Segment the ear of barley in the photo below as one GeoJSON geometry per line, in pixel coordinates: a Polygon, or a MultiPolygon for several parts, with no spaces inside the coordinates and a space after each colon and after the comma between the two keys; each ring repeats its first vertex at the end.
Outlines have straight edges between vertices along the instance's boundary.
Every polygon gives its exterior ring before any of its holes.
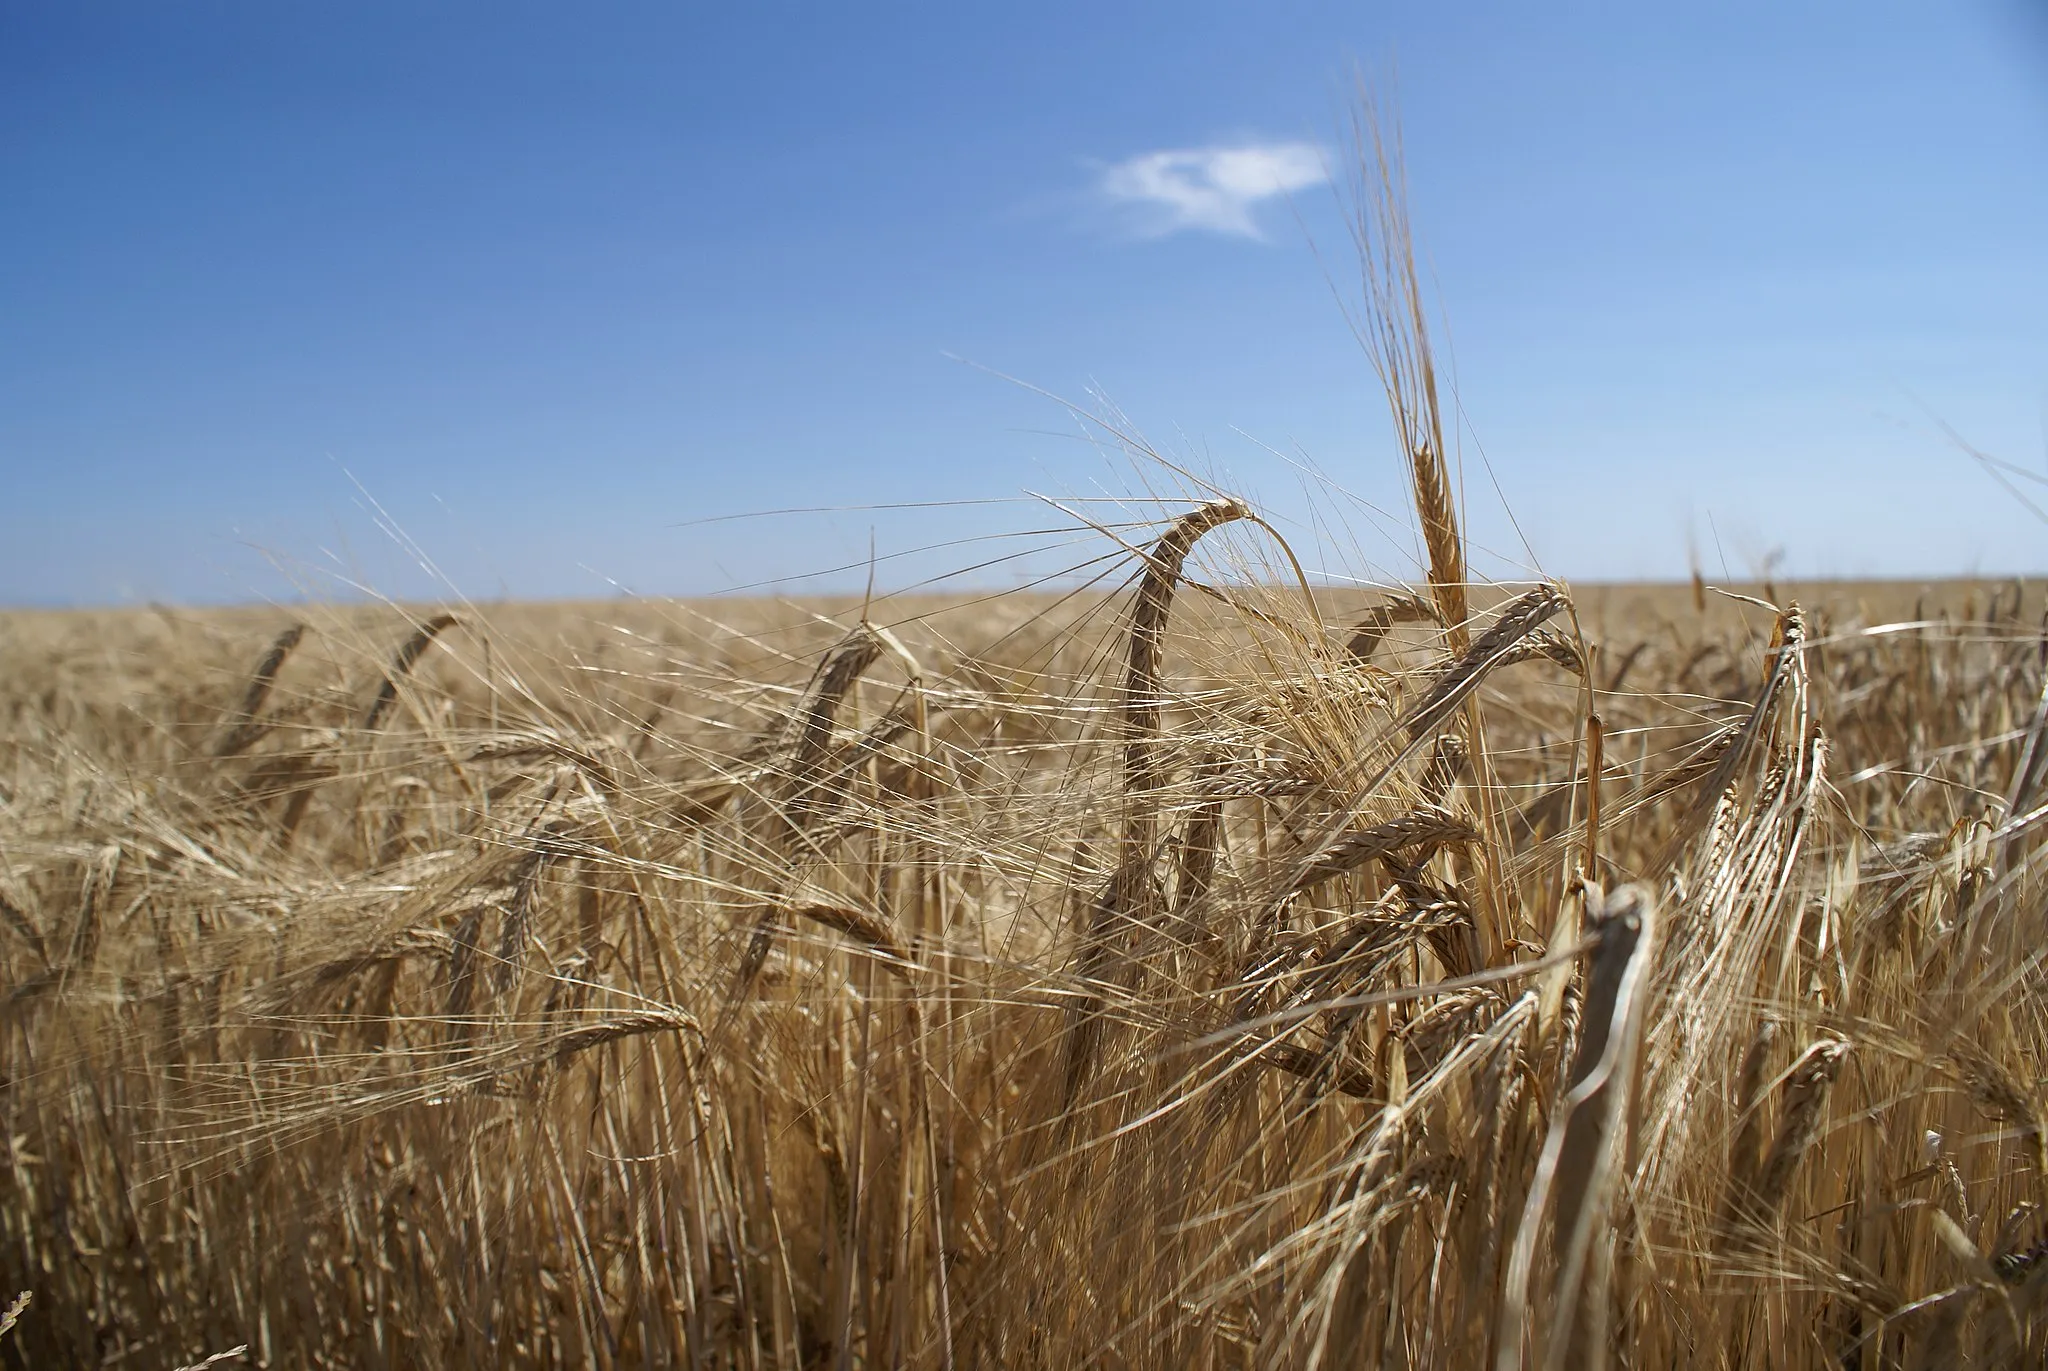
{"type": "Polygon", "coordinates": [[[1359,177],[1353,198],[1352,234],[1366,295],[1366,308],[1352,323],[1386,393],[1409,472],[1412,495],[1426,550],[1428,582],[1453,652],[1463,652],[1468,640],[1464,545],[1446,453],[1425,305],[1416,268],[1398,139],[1387,140],[1369,101],[1360,101],[1361,114],[1354,130],[1359,177]]]}
{"type": "Polygon", "coordinates": [[[1441,623],[1440,610],[1434,605],[1411,595],[1397,594],[1390,597],[1363,617],[1354,627],[1346,646],[1347,654],[1360,661],[1369,661],[1392,629],[1401,624],[1424,622],[1441,623]]]}
{"type": "Polygon", "coordinates": [[[253,671],[237,710],[214,748],[214,756],[221,758],[231,757],[245,750],[261,738],[270,728],[259,717],[273,687],[276,678],[293,649],[299,644],[306,630],[303,623],[295,623],[281,631],[253,671]]]}
{"type": "Polygon", "coordinates": [[[1961,1080],[1968,1094],[1992,1119],[2017,1125],[2028,1162],[2039,1176],[2048,1177],[2048,1124],[2036,1093],[2022,1086],[2010,1071],[1990,1053],[1970,1045],[1950,1055],[1948,1065],[1961,1080]]]}
{"type": "Polygon", "coordinates": [[[121,850],[117,844],[107,844],[94,851],[84,865],[77,915],[74,922],[66,965],[67,975],[90,970],[95,962],[105,929],[105,921],[121,860],[121,850]]]}
{"type": "Polygon", "coordinates": [[[396,702],[400,685],[411,673],[420,658],[442,632],[458,623],[455,616],[441,613],[420,624],[398,649],[359,727],[363,733],[375,732],[396,702]]]}
{"type": "Polygon", "coordinates": [[[1754,1191],[1761,1154],[1771,1055],[1780,1032],[1775,1019],[1761,1018],[1744,1055],[1738,1075],[1735,1100],[1736,1114],[1728,1161],[1728,1186],[1724,1206],[1724,1224],[1732,1227],[1756,1206],[1754,1191]]]}
{"type": "Polygon", "coordinates": [[[561,1032],[548,1041],[539,1057],[560,1066],[579,1054],[610,1042],[656,1033],[687,1032],[701,1041],[705,1036],[701,1027],[691,1015],[675,1009],[659,1009],[608,1018],[561,1032]]]}
{"type": "MultiPolygon", "coordinates": [[[[844,698],[885,652],[885,642],[864,622],[837,643],[820,662],[798,706],[787,721],[773,747],[786,758],[779,773],[763,775],[771,814],[765,857],[771,863],[790,860],[809,828],[838,800],[825,775],[833,733],[844,698]]],[[[781,925],[782,904],[778,895],[763,900],[728,994],[728,1014],[748,995],[766,963],[781,925]]],[[[780,883],[786,873],[770,870],[770,881],[780,883]]]]}
{"type": "Polygon", "coordinates": [[[1807,1047],[1788,1070],[1779,1089],[1779,1120],[1775,1137],[1757,1167],[1753,1183],[1737,1187],[1744,1200],[1743,1224],[1732,1240],[1735,1250],[1752,1250],[1760,1244],[1785,1203],[1802,1160],[1817,1142],[1824,1124],[1827,1099],[1850,1045],[1840,1039],[1824,1039],[1807,1047]]]}
{"type": "Polygon", "coordinates": [[[1419,850],[1412,860],[1426,860],[1426,854],[1443,845],[1470,841],[1477,836],[1469,825],[1443,811],[1420,811],[1343,835],[1314,856],[1295,875],[1293,885],[1284,898],[1289,898],[1314,885],[1397,852],[1419,850]]]}
{"type": "Polygon", "coordinates": [[[1518,658],[1515,654],[1524,640],[1543,623],[1566,607],[1567,602],[1557,587],[1546,584],[1531,590],[1506,606],[1478,639],[1438,673],[1423,698],[1407,716],[1406,727],[1410,737],[1431,734],[1463,704],[1487,673],[1518,658]]]}
{"type": "Polygon", "coordinates": [[[1103,1000],[1096,988],[1111,967],[1115,943],[1134,927],[1148,924],[1155,891],[1154,863],[1159,831],[1158,810],[1162,780],[1157,763],[1160,702],[1159,656],[1176,586],[1196,542],[1215,529],[1250,516],[1248,506],[1230,499],[1210,502],[1178,518],[1146,554],[1127,640],[1126,672],[1118,707],[1123,747],[1123,819],[1113,875],[1088,909],[1076,971],[1083,987],[1068,1014],[1068,1043],[1062,1075],[1063,1112],[1071,1109],[1092,1070],[1101,1035],[1103,1000]]]}

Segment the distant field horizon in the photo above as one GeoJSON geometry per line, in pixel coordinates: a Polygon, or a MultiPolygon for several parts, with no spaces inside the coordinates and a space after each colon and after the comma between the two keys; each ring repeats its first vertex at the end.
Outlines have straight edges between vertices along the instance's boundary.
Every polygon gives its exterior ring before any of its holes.
{"type": "MultiPolygon", "coordinates": [[[[237,600],[185,600],[169,598],[69,603],[0,602],[0,615],[149,613],[164,610],[191,613],[258,613],[280,609],[421,607],[466,604],[481,608],[564,609],[641,604],[705,604],[794,603],[809,606],[857,607],[865,601],[927,611],[930,606],[1012,597],[1054,599],[1077,594],[1112,596],[1124,583],[1084,587],[965,587],[953,591],[804,590],[781,593],[757,589],[698,594],[624,593],[607,596],[515,596],[471,595],[452,590],[447,596],[253,597],[237,600]]],[[[2048,567],[2038,571],[2004,575],[1897,576],[1701,579],[1709,596],[1722,592],[1769,599],[1768,590],[1790,597],[1821,595],[1835,601],[1846,595],[1891,607],[1923,594],[1964,595],[1994,590],[2007,594],[2015,584],[2030,590],[2048,581],[2048,567]]],[[[1581,579],[1561,576],[1552,578],[1569,587],[1582,608],[1637,596],[1654,605],[1668,594],[1691,599],[1694,582],[1688,577],[1662,578],[1581,579]]],[[[1397,583],[1357,585],[1310,580],[1313,590],[1344,602],[1353,597],[1373,597],[1397,583]]],[[[1501,585],[1526,586],[1544,577],[1515,580],[1474,579],[1473,586],[1501,585]]],[[[1397,584],[1410,589],[1424,584],[1423,578],[1397,584]]]]}

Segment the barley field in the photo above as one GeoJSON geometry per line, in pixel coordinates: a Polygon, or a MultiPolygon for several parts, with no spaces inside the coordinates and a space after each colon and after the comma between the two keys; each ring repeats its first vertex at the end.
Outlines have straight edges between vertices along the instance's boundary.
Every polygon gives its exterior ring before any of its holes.
{"type": "Polygon", "coordinates": [[[33,1296],[0,1348],[21,1365],[266,1366],[1919,1366],[2039,1364],[2044,1343],[2042,1047],[2044,693],[2038,585],[1759,588],[1303,587],[1235,501],[1163,511],[1118,588],[980,599],[21,613],[0,616],[0,964],[6,968],[0,1281],[33,1296]]]}

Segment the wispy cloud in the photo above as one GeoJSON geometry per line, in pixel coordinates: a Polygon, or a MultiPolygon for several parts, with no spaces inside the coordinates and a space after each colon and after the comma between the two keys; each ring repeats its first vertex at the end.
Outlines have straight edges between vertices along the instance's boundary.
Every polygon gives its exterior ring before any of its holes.
{"type": "Polygon", "coordinates": [[[1184,231],[1199,231],[1255,239],[1264,237],[1253,211],[1262,201],[1325,183],[1330,177],[1322,150],[1309,142],[1278,142],[1163,150],[1138,155],[1104,168],[1098,188],[1104,199],[1128,215],[1132,228],[1142,237],[1161,237],[1184,231]]]}

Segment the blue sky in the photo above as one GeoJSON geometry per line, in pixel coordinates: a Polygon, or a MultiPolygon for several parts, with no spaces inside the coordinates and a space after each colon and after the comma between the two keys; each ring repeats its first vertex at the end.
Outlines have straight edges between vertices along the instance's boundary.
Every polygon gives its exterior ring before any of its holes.
{"type": "MultiPolygon", "coordinates": [[[[2030,473],[2018,486],[2047,508],[2048,17],[2018,0],[1939,4],[772,5],[0,3],[0,603],[266,599],[364,581],[389,594],[582,595],[707,592],[782,577],[798,588],[859,587],[866,554],[1061,522],[1031,502],[693,522],[779,508],[1121,492],[1140,479],[1062,406],[1004,376],[1093,408],[1112,403],[1163,452],[1257,499],[1310,545],[1327,519],[1351,527],[1323,556],[1355,573],[1405,575],[1413,542],[1370,510],[1401,506],[1400,466],[1384,404],[1340,307],[1358,295],[1337,196],[1357,68],[1403,124],[1413,217],[1455,382],[1469,518],[1486,573],[1618,578],[1747,571],[1780,549],[1786,575],[2048,572],[2048,528],[1956,448],[1941,426],[2030,473]],[[375,502],[433,566],[382,532],[375,502]]],[[[892,584],[993,555],[968,546],[888,562],[892,584]]],[[[1052,547],[1028,565],[1043,570],[1099,549],[1052,547]]]]}

